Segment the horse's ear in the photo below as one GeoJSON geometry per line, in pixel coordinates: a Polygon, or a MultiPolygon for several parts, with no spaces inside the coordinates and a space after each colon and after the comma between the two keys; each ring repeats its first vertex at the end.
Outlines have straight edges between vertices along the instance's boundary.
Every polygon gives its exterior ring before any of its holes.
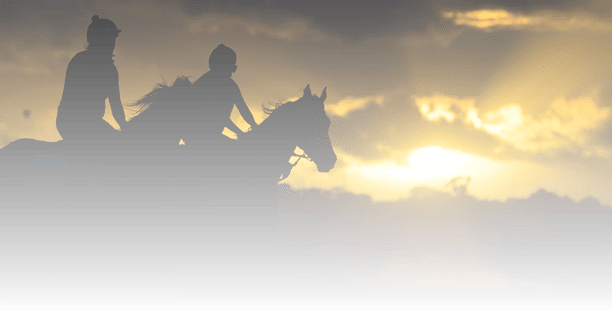
{"type": "Polygon", "coordinates": [[[313,95],[312,94],[309,84],[308,84],[304,90],[304,97],[308,97],[313,95]]]}
{"type": "Polygon", "coordinates": [[[326,87],[325,87],[321,94],[321,96],[319,97],[322,102],[325,101],[325,100],[327,96],[327,94],[326,87]]]}

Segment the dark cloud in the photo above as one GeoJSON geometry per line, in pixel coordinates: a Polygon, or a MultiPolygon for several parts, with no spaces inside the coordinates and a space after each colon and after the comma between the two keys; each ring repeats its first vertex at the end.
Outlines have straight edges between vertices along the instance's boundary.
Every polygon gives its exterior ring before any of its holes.
{"type": "Polygon", "coordinates": [[[516,48],[522,41],[534,35],[504,30],[484,35],[479,31],[468,30],[462,34],[460,40],[456,40],[444,50],[435,46],[423,47],[412,49],[407,57],[410,58],[410,71],[415,74],[411,77],[414,94],[421,96],[436,93],[451,95],[463,98],[472,98],[483,92],[483,86],[489,85],[492,79],[501,72],[499,66],[515,54],[516,48]]]}
{"type": "Polygon", "coordinates": [[[420,119],[418,109],[410,105],[407,100],[397,97],[383,103],[383,107],[371,104],[364,109],[351,112],[345,117],[333,119],[330,131],[330,137],[335,146],[351,155],[369,159],[383,158],[389,153],[378,149],[379,145],[401,150],[407,143],[406,139],[420,136],[423,129],[427,127],[427,123],[420,119]]]}
{"type": "Polygon", "coordinates": [[[10,35],[19,30],[25,21],[24,16],[20,12],[19,8],[18,1],[14,0],[9,0],[5,1],[0,1],[0,33],[6,35],[10,35]]]}
{"type": "Polygon", "coordinates": [[[57,47],[62,47],[68,45],[74,37],[81,33],[85,34],[86,29],[89,24],[90,14],[92,7],[90,1],[77,1],[73,0],[61,1],[42,0],[38,1],[14,0],[0,0],[0,28],[3,30],[0,33],[0,39],[4,42],[13,41],[17,40],[21,43],[30,44],[34,46],[44,43],[57,47]]]}
{"type": "Polygon", "coordinates": [[[62,14],[48,14],[40,17],[41,24],[42,23],[50,28],[49,40],[52,46],[65,47],[69,46],[77,33],[83,33],[87,30],[88,24],[83,23],[83,19],[76,18],[74,15],[62,14]]]}
{"type": "MultiPolygon", "coordinates": [[[[404,82],[409,65],[406,61],[406,52],[404,48],[391,45],[382,40],[372,40],[362,45],[354,45],[339,41],[332,40],[327,42],[315,43],[305,41],[292,44],[283,50],[290,58],[291,63],[298,65],[304,70],[309,72],[317,80],[306,83],[319,84],[326,84],[335,97],[344,97],[348,96],[359,97],[376,96],[382,92],[396,87],[404,82]]],[[[327,104],[333,103],[328,99],[327,104]]]]}
{"type": "Polygon", "coordinates": [[[424,0],[412,1],[393,0],[371,1],[331,1],[317,0],[298,3],[294,2],[268,1],[253,1],[239,0],[230,2],[182,0],[186,13],[194,15],[213,12],[241,16],[256,16],[268,21],[281,22],[288,19],[297,18],[302,18],[310,22],[313,26],[341,37],[350,37],[356,40],[365,37],[403,33],[409,30],[425,29],[430,22],[433,16],[437,15],[429,1],[424,0]]]}

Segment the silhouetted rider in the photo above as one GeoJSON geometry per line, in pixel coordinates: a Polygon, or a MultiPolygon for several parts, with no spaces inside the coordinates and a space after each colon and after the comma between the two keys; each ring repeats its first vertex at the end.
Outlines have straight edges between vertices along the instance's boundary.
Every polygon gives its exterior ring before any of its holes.
{"type": "Polygon", "coordinates": [[[87,31],[88,46],[86,50],[78,53],[73,57],[68,66],[62,99],[58,108],[56,123],[58,131],[65,141],[78,140],[89,141],[94,140],[107,139],[109,135],[118,133],[113,127],[102,119],[105,113],[106,106],[105,102],[108,98],[114,118],[121,127],[125,122],[125,115],[120,98],[118,82],[118,73],[113,60],[113,53],[115,46],[115,41],[120,31],[113,22],[107,19],[101,19],[95,14],[87,31]]]}
{"type": "MultiPolygon", "coordinates": [[[[199,111],[199,118],[203,119],[200,129],[204,138],[215,138],[216,135],[221,135],[225,126],[238,135],[244,133],[231,121],[230,117],[234,104],[243,118],[251,127],[258,126],[252,114],[245,102],[238,86],[231,77],[236,71],[236,53],[230,48],[222,44],[212,51],[209,60],[210,71],[206,73],[194,82],[194,86],[198,88],[200,97],[198,103],[202,106],[199,111]]],[[[187,145],[189,145],[189,139],[185,139],[187,145]]]]}

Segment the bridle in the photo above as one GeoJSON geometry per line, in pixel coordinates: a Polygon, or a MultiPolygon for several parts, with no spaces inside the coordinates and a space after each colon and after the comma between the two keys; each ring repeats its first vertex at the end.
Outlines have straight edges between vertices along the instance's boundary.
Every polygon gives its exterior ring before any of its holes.
{"type": "Polygon", "coordinates": [[[312,161],[312,158],[308,156],[305,152],[301,155],[294,152],[291,153],[290,157],[298,157],[298,158],[294,163],[288,162],[288,167],[286,171],[282,174],[281,179],[278,180],[279,182],[283,180],[288,177],[292,169],[297,165],[299,161],[303,158],[309,161],[312,161]]]}
{"type": "Polygon", "coordinates": [[[301,155],[295,154],[297,153],[292,153],[291,157],[299,157],[297,161],[291,165],[294,165],[295,166],[300,159],[303,158],[309,161],[312,161],[312,159],[305,154],[305,153],[301,155]]]}

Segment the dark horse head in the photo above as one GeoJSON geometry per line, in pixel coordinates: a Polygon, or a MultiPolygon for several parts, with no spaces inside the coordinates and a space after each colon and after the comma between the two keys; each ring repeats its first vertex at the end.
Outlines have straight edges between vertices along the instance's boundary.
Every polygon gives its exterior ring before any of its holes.
{"type": "Polygon", "coordinates": [[[329,129],[330,121],[325,112],[324,102],[327,95],[325,88],[321,96],[312,95],[309,85],[305,87],[303,96],[297,100],[278,105],[272,109],[262,106],[264,113],[270,116],[253,130],[239,137],[238,142],[245,153],[251,155],[256,154],[254,162],[260,165],[266,165],[280,169],[273,173],[276,177],[277,183],[282,172],[283,180],[288,176],[292,165],[288,163],[291,156],[301,156],[306,157],[315,163],[319,172],[328,172],[333,168],[337,158],[329,139],[329,129]],[[296,147],[301,148],[307,156],[293,154],[296,147]]]}
{"type": "Polygon", "coordinates": [[[321,96],[312,95],[308,85],[304,91],[304,95],[299,101],[304,114],[308,114],[310,118],[305,120],[301,115],[296,116],[295,126],[301,131],[299,136],[297,144],[316,165],[319,172],[328,172],[334,167],[337,157],[330,141],[328,132],[330,127],[331,122],[325,113],[324,102],[327,96],[326,88],[322,91],[321,96]]]}

